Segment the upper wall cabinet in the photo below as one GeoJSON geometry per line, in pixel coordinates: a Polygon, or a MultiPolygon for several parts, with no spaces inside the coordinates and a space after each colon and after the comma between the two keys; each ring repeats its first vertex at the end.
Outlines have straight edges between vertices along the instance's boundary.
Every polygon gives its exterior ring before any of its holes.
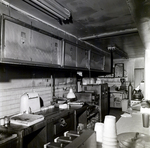
{"type": "Polygon", "coordinates": [[[75,69],[76,65],[76,49],[77,47],[73,44],[72,44],[69,42],[64,41],[64,42],[63,46],[64,44],[63,49],[63,56],[62,54],[63,57],[62,66],[67,67],[74,67],[75,69]]]}
{"type": "Polygon", "coordinates": [[[2,46],[1,57],[3,62],[24,63],[33,64],[37,64],[51,66],[60,66],[61,64],[61,51],[62,43],[61,39],[58,39],[49,35],[49,34],[45,32],[40,32],[42,31],[37,28],[35,28],[32,26],[19,21],[8,17],[4,17],[2,27],[3,27],[2,38],[2,46]]]}
{"type": "Polygon", "coordinates": [[[90,69],[93,70],[104,71],[105,60],[105,56],[104,55],[99,53],[92,50],[91,49],[90,56],[90,69]]]}
{"type": "Polygon", "coordinates": [[[77,47],[77,67],[80,68],[89,69],[90,68],[89,61],[89,50],[84,49],[79,47],[77,47]]]}
{"type": "Polygon", "coordinates": [[[112,68],[111,55],[112,54],[106,54],[105,56],[105,60],[104,71],[110,73],[111,73],[112,68]]]}

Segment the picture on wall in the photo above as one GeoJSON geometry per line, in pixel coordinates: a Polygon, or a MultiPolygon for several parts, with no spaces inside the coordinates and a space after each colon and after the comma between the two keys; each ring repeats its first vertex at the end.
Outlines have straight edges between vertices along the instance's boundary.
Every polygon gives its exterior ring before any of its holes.
{"type": "Polygon", "coordinates": [[[122,63],[116,63],[115,66],[115,72],[114,76],[117,77],[124,77],[124,64],[122,63]]]}

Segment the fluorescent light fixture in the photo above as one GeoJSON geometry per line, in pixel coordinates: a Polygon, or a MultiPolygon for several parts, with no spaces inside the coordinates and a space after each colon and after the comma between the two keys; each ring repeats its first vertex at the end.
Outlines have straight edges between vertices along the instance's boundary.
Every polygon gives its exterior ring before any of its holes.
{"type": "Polygon", "coordinates": [[[59,3],[55,0],[22,0],[29,4],[41,11],[46,14],[54,18],[60,22],[62,25],[62,21],[65,25],[65,23],[72,23],[72,19],[71,12],[66,8],[59,3]]]}

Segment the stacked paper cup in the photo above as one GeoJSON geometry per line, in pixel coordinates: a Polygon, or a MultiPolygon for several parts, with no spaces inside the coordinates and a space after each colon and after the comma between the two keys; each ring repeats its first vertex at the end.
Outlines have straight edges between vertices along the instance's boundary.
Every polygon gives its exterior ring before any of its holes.
{"type": "Polygon", "coordinates": [[[94,130],[96,133],[96,141],[100,143],[102,143],[103,135],[103,130],[104,124],[99,122],[97,122],[96,121],[94,130]]]}
{"type": "Polygon", "coordinates": [[[117,137],[116,122],[116,117],[111,115],[106,115],[108,116],[105,116],[104,122],[103,137],[102,144],[102,148],[117,148],[117,137]]]}

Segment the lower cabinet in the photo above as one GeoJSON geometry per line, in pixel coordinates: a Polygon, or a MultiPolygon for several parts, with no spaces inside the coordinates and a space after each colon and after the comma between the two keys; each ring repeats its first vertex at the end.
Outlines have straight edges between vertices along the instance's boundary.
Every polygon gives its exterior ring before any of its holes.
{"type": "MultiPolygon", "coordinates": [[[[18,140],[18,139],[16,136],[15,138],[7,140],[2,140],[1,138],[0,144],[0,148],[17,148],[18,140]]],[[[10,138],[10,137],[9,136],[9,138],[10,138]]]]}
{"type": "Polygon", "coordinates": [[[46,133],[47,135],[46,131],[46,127],[47,126],[43,127],[27,135],[23,137],[23,148],[42,148],[45,143],[47,142],[47,138],[46,133]]]}
{"type": "Polygon", "coordinates": [[[74,114],[73,112],[69,113],[71,112],[66,112],[65,114],[61,114],[51,118],[47,119],[47,142],[51,142],[54,141],[55,138],[64,134],[64,132],[70,130],[74,130],[74,114]]]}
{"type": "Polygon", "coordinates": [[[72,109],[68,109],[70,110],[62,110],[56,113],[52,114],[52,112],[49,113],[51,114],[46,114],[44,120],[40,122],[33,125],[27,127],[25,126],[14,124],[10,123],[10,124],[7,128],[4,126],[0,126],[0,130],[3,132],[10,133],[15,133],[16,135],[16,137],[11,140],[10,141],[10,138],[8,142],[3,142],[3,144],[1,140],[0,147],[1,148],[43,148],[46,143],[54,141],[55,138],[59,136],[62,136],[66,130],[67,131],[74,130],[76,122],[75,121],[74,110],[72,109]]]}

